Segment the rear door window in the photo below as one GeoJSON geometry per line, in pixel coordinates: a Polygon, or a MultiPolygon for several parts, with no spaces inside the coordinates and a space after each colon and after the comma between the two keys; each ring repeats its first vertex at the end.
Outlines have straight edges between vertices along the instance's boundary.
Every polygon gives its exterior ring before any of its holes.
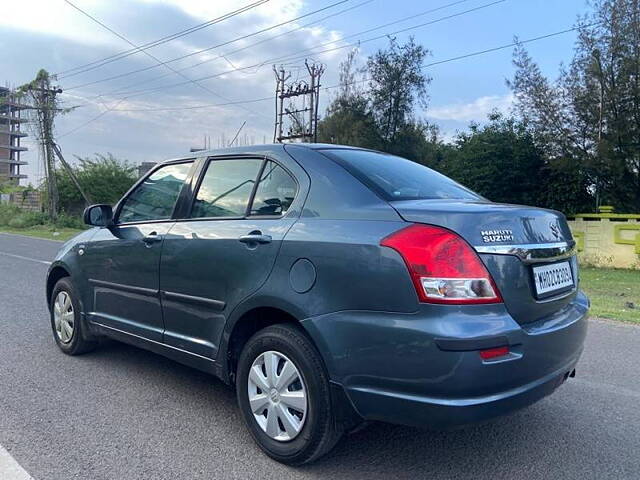
{"type": "Polygon", "coordinates": [[[282,167],[273,161],[267,161],[260,177],[260,179],[251,208],[250,215],[255,216],[276,216],[283,215],[287,212],[293,201],[297,192],[297,184],[293,177],[282,167]]]}
{"type": "Polygon", "coordinates": [[[387,201],[400,200],[427,199],[483,199],[479,195],[449,178],[427,167],[403,158],[378,152],[353,149],[325,149],[321,152],[341,165],[353,175],[387,201]]]}
{"type": "Polygon", "coordinates": [[[244,217],[262,164],[264,159],[221,159],[210,161],[194,200],[191,218],[244,217]]]}

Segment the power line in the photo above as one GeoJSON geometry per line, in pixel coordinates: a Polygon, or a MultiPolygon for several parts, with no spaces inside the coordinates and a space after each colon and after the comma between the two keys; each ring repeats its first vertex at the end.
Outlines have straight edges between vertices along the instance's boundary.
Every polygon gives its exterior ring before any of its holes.
{"type": "MultiPolygon", "coordinates": [[[[237,68],[198,78],[196,81],[203,81],[219,77],[237,71],[245,70],[262,66],[268,63],[276,63],[282,61],[292,61],[305,58],[310,54],[299,55],[303,52],[310,52],[315,55],[318,55],[350,47],[357,46],[394,35],[437,23],[490,7],[494,5],[506,2],[508,0],[497,0],[457,13],[453,14],[430,21],[364,40],[320,51],[321,52],[313,52],[314,48],[342,41],[342,39],[318,45],[295,53],[269,59],[249,66],[237,68]],[[290,55],[297,55],[293,57],[290,55]]],[[[129,98],[135,96],[184,85],[190,82],[179,82],[152,88],[133,91],[117,92],[115,94],[125,95],[129,98]]],[[[361,33],[350,35],[355,36],[361,33]]]]}
{"type": "MultiPolygon", "coordinates": [[[[324,21],[328,19],[342,14],[355,9],[372,2],[373,0],[365,0],[365,1],[313,21],[302,25],[295,28],[250,44],[245,46],[203,61],[178,69],[180,72],[221,58],[231,64],[227,56],[243,51],[256,46],[295,32],[324,21]]],[[[99,98],[105,96],[117,95],[120,91],[151,82],[154,82],[171,75],[171,73],[167,73],[157,76],[152,79],[146,79],[111,91],[107,93],[98,95],[92,98],[99,98]]],[[[233,68],[238,69],[235,65],[232,65],[233,68]]]]}
{"type": "MultiPolygon", "coordinates": [[[[466,2],[471,0],[459,0],[412,15],[359,32],[342,37],[339,39],[316,45],[304,51],[336,43],[341,41],[413,19],[466,2]]],[[[368,0],[357,5],[325,17],[297,28],[255,43],[243,47],[213,58],[204,60],[192,65],[178,69],[180,72],[218,59],[223,58],[279,37],[302,29],[331,17],[345,12],[371,2],[373,0],[368,0]]],[[[322,9],[317,10],[293,19],[235,39],[171,59],[167,60],[167,64],[194,56],[211,50],[281,26],[322,11],[344,2],[345,1],[332,4],[322,9]]],[[[116,79],[157,68],[157,64],[153,66],[142,68],[99,80],[69,87],[65,90],[72,90],[89,86],[107,81],[116,79]]],[[[123,87],[126,89],[150,82],[147,80],[123,87]]],[[[168,73],[154,78],[151,81],[156,81],[172,74],[168,73]]]]}
{"type": "MultiPolygon", "coordinates": [[[[513,47],[519,45],[526,44],[550,38],[575,31],[583,27],[578,26],[544,35],[523,40],[520,40],[492,48],[477,51],[429,63],[422,66],[421,69],[423,69],[472,57],[491,53],[513,47]]],[[[228,105],[226,104],[205,104],[186,107],[148,108],[120,109],[114,109],[113,111],[131,112],[154,111],[164,111],[187,110],[210,108],[228,105]]],[[[345,86],[366,82],[371,80],[371,78],[363,78],[365,79],[356,80],[352,82],[336,84],[322,88],[328,90],[345,86]]],[[[233,103],[252,103],[270,100],[273,101],[273,96],[254,99],[238,101],[233,103]]],[[[583,26],[590,27],[598,24],[600,22],[588,25],[583,26]]]]}
{"type": "MultiPolygon", "coordinates": [[[[520,40],[499,46],[469,53],[426,64],[422,68],[427,68],[472,57],[491,53],[513,47],[520,44],[527,44],[579,30],[581,28],[595,26],[602,22],[597,22],[591,24],[579,26],[523,40],[520,40]]],[[[247,100],[241,100],[227,103],[198,105],[186,107],[151,108],[133,109],[116,109],[117,105],[69,131],[60,136],[58,138],[71,134],[98,119],[110,111],[135,112],[152,112],[186,110],[191,110],[249,103],[255,103],[263,101],[273,101],[273,96],[247,100]]],[[[366,82],[371,80],[369,77],[344,84],[337,84],[323,88],[327,90],[338,88],[342,86],[366,82]]],[[[118,104],[125,100],[123,97],[118,104]]]]}
{"type": "MultiPolygon", "coordinates": [[[[176,73],[187,80],[187,83],[191,83],[201,88],[207,92],[213,95],[228,101],[232,101],[231,100],[215,92],[209,88],[201,84],[182,73],[176,70],[146,50],[142,50],[143,53],[157,62],[176,73]]],[[[63,0],[68,4],[107,30],[135,48],[139,47],[136,45],[123,35],[114,30],[90,14],[75,5],[69,0],[63,0]]],[[[251,113],[255,113],[249,110],[244,108],[251,113]]]]}
{"type": "MultiPolygon", "coordinates": [[[[171,63],[203,53],[220,47],[246,39],[296,21],[352,0],[340,0],[329,5],[297,17],[245,35],[237,37],[231,40],[220,43],[204,49],[199,50],[177,57],[165,61],[166,64],[171,63]]],[[[101,83],[108,81],[126,77],[134,74],[143,72],[158,68],[159,65],[153,65],[151,66],[137,69],[109,77],[73,86],[66,88],[66,90],[72,90],[89,86],[101,83]]],[[[359,5],[369,3],[374,0],[368,0],[359,5]]],[[[178,69],[178,71],[182,71],[186,69],[178,69]]],[[[244,50],[249,47],[243,47],[244,50]]],[[[221,58],[221,56],[215,58],[221,58]]]]}
{"type": "Polygon", "coordinates": [[[70,77],[102,66],[117,60],[124,58],[142,51],[173,40],[210,26],[218,23],[256,7],[270,0],[258,0],[258,1],[208,21],[201,23],[190,28],[161,38],[131,49],[108,56],[104,58],[57,73],[56,76],[66,77],[70,77]]]}

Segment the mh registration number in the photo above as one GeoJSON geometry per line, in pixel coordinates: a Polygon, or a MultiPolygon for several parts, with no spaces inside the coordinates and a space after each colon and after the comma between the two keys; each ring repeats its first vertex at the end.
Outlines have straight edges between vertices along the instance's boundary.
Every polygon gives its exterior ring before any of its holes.
{"type": "Polygon", "coordinates": [[[536,291],[538,296],[547,294],[552,292],[566,289],[574,286],[574,281],[570,264],[568,261],[547,265],[533,267],[533,272],[536,291]]]}

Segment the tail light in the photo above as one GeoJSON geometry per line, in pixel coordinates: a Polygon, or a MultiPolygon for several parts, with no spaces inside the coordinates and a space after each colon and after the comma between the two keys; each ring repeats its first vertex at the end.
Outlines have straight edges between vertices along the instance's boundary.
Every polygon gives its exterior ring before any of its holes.
{"type": "Polygon", "coordinates": [[[394,249],[402,256],[407,266],[421,302],[451,304],[482,304],[503,302],[493,280],[475,251],[459,236],[452,231],[439,227],[428,225],[414,224],[388,236],[381,241],[381,245],[394,249]]]}

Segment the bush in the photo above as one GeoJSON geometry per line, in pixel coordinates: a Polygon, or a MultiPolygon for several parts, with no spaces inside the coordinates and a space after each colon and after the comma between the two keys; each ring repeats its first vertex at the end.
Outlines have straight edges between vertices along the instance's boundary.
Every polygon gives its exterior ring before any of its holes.
{"type": "Polygon", "coordinates": [[[32,227],[38,225],[44,225],[47,219],[45,214],[37,212],[23,212],[18,214],[8,221],[8,226],[12,228],[27,228],[32,227]]]}
{"type": "Polygon", "coordinates": [[[83,229],[87,228],[83,221],[81,217],[64,213],[61,213],[58,217],[57,221],[55,222],[55,226],[59,228],[64,228],[83,229]]]}
{"type": "Polygon", "coordinates": [[[22,213],[21,209],[15,205],[9,204],[0,204],[0,226],[8,226],[10,221],[22,213]]]}

